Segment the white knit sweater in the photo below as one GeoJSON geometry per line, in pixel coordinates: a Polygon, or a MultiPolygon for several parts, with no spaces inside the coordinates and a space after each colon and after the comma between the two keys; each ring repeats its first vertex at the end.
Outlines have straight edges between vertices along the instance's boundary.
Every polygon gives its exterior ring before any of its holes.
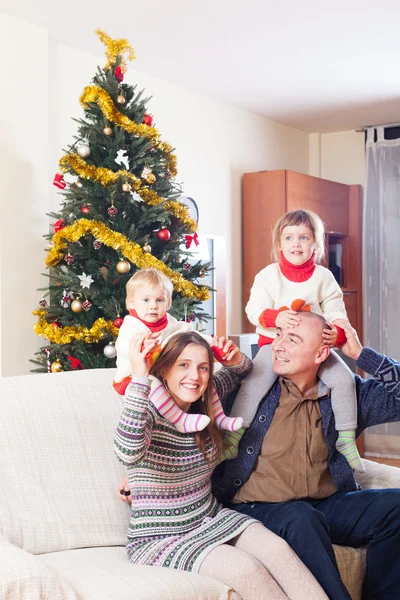
{"type": "Polygon", "coordinates": [[[284,306],[290,307],[292,302],[297,299],[302,299],[310,307],[311,311],[322,315],[330,322],[340,318],[348,320],[344,303],[342,291],[330,271],[324,267],[316,265],[313,273],[310,278],[303,282],[294,282],[289,280],[282,273],[277,262],[269,265],[257,274],[252,287],[249,301],[245,309],[250,322],[256,325],[256,333],[272,338],[276,336],[275,328],[263,328],[259,322],[260,315],[266,308],[278,309],[284,306]]]}

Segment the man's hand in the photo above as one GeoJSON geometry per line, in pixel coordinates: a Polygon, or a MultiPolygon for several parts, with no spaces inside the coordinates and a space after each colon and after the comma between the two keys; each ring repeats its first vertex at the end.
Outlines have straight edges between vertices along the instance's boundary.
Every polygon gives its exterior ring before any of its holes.
{"type": "Polygon", "coordinates": [[[283,310],[278,313],[275,322],[275,326],[281,328],[293,328],[299,324],[301,320],[296,311],[292,310],[283,310]]]}
{"type": "Polygon", "coordinates": [[[356,331],[347,321],[340,319],[335,320],[335,324],[343,329],[345,333],[346,337],[346,342],[340,346],[340,350],[349,357],[355,360],[357,360],[363,348],[360,342],[356,331]]]}
{"type": "Polygon", "coordinates": [[[211,349],[213,353],[219,362],[224,365],[228,367],[238,365],[242,362],[243,356],[238,347],[234,343],[234,342],[224,337],[219,337],[213,336],[214,344],[211,349]]]}
{"type": "Polygon", "coordinates": [[[322,338],[323,338],[323,342],[327,344],[331,347],[335,347],[338,337],[338,333],[337,329],[333,324],[329,323],[328,324],[330,328],[328,329],[323,329],[322,338]]]}

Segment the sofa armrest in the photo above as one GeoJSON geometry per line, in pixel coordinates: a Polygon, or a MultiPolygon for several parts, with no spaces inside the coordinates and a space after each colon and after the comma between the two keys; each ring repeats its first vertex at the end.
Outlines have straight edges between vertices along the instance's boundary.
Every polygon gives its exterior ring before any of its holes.
{"type": "Polygon", "coordinates": [[[363,459],[363,463],[366,469],[365,473],[356,473],[355,476],[357,482],[361,485],[362,489],[375,489],[396,488],[400,488],[400,468],[379,463],[363,459]]]}
{"type": "Polygon", "coordinates": [[[38,557],[31,554],[14,545],[6,538],[0,535],[0,598],[7,598],[7,600],[31,600],[38,597],[42,600],[76,600],[76,596],[71,587],[41,561],[38,557]]]}

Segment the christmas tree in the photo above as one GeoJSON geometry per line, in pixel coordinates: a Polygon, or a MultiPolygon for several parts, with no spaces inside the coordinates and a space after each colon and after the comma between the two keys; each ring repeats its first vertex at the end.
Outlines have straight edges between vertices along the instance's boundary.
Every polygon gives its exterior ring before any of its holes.
{"type": "Polygon", "coordinates": [[[171,314],[178,319],[198,320],[208,319],[200,304],[209,297],[209,289],[198,281],[206,274],[209,264],[191,260],[190,246],[197,244],[196,222],[190,217],[186,206],[178,201],[182,191],[174,179],[177,173],[176,158],[170,145],[162,140],[145,105],[149,100],[137,87],[123,83],[127,59],[134,60],[134,51],[126,39],[113,40],[99,29],[97,33],[106,47],[107,63],[103,69],[99,68],[90,86],[85,87],[81,97],[85,117],[79,120],[75,141],[60,160],[60,172],[56,174],[53,183],[64,192],[60,212],[49,214],[54,220],[54,232],[46,237],[51,241],[46,260],[49,282],[35,315],[39,318],[34,327],[36,334],[46,338],[47,342],[36,355],[34,371],[41,372],[115,366],[115,341],[124,316],[127,312],[125,307],[126,283],[137,269],[152,267],[164,272],[173,281],[174,293],[171,314]]]}

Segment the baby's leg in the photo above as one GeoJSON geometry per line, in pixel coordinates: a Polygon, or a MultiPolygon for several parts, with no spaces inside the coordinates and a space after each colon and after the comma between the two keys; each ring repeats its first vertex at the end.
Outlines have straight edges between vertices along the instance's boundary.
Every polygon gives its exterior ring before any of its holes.
{"type": "Polygon", "coordinates": [[[234,589],[240,596],[244,600],[288,600],[288,598],[271,576],[263,564],[248,553],[227,544],[223,544],[210,551],[200,566],[199,573],[202,575],[207,575],[221,581],[234,589]]]}
{"type": "Polygon", "coordinates": [[[213,403],[212,405],[212,409],[216,425],[220,430],[224,430],[232,432],[235,432],[242,428],[243,420],[241,417],[234,418],[225,415],[221,402],[215,389],[214,388],[212,398],[213,403]]]}
{"type": "Polygon", "coordinates": [[[151,390],[150,399],[153,404],[161,415],[173,424],[174,424],[177,430],[182,433],[194,432],[203,430],[209,424],[210,419],[207,415],[199,414],[189,414],[183,411],[179,408],[161,382],[158,386],[151,390]]]}
{"type": "Polygon", "coordinates": [[[357,471],[362,472],[366,470],[363,464],[356,445],[355,436],[355,431],[357,427],[357,402],[355,382],[353,374],[344,362],[335,351],[331,351],[330,355],[326,361],[320,367],[318,374],[320,378],[331,390],[331,394],[332,408],[334,413],[336,430],[338,431],[338,439],[336,443],[336,448],[346,459],[351,467],[357,471]]]}

